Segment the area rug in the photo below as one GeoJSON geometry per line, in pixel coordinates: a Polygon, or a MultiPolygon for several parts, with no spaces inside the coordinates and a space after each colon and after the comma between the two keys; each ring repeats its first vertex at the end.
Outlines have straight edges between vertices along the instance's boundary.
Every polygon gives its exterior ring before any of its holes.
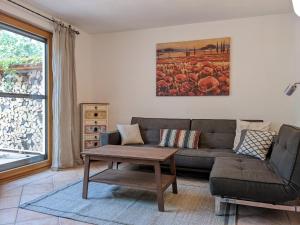
{"type": "Polygon", "coordinates": [[[19,207],[38,212],[71,219],[93,224],[106,225],[115,225],[119,224],[130,225],[152,225],[156,224],[163,225],[236,225],[236,209],[235,205],[228,204],[224,209],[224,216],[215,216],[214,211],[214,198],[209,194],[208,183],[200,186],[188,184],[178,184],[178,195],[172,193],[170,188],[165,191],[164,200],[165,198],[165,212],[159,212],[157,208],[156,196],[154,192],[136,190],[118,186],[91,182],[89,185],[88,199],[82,199],[82,181],[80,181],[24,204],[19,207]]]}

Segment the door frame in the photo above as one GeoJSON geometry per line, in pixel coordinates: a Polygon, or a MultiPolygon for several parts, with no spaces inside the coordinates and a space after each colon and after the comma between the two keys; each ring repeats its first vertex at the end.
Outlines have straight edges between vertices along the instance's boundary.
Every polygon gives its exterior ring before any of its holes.
{"type": "Polygon", "coordinates": [[[0,184],[8,181],[14,179],[34,173],[39,172],[50,167],[52,162],[52,99],[53,81],[52,76],[53,78],[52,69],[52,33],[37,27],[31,24],[21,20],[0,12],[0,22],[13,27],[33,34],[45,38],[47,41],[48,49],[46,57],[48,60],[46,68],[47,68],[47,85],[48,83],[47,92],[47,103],[46,107],[47,111],[47,131],[46,142],[48,152],[47,153],[47,159],[39,162],[19,167],[2,172],[0,172],[0,184]]]}

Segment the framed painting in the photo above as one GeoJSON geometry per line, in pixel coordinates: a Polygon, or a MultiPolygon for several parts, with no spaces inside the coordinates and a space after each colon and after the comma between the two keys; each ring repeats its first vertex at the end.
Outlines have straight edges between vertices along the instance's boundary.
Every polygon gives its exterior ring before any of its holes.
{"type": "Polygon", "coordinates": [[[156,96],[228,96],[230,91],[230,37],[225,37],[223,38],[219,38],[200,40],[165,43],[159,43],[156,47],[156,96]]]}

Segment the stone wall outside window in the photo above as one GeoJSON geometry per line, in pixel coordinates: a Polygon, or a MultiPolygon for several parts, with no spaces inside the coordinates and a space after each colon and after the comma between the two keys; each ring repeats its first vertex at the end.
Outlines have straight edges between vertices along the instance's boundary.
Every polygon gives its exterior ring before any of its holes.
{"type": "MultiPolygon", "coordinates": [[[[0,97],[0,149],[9,150],[15,150],[20,152],[25,151],[32,151],[38,153],[44,154],[45,148],[44,144],[45,142],[44,137],[45,127],[44,123],[45,119],[45,99],[16,98],[0,97]]],[[[41,66],[41,68],[17,70],[10,74],[0,74],[0,92],[42,95],[45,93],[44,86],[44,79],[41,66]]]]}

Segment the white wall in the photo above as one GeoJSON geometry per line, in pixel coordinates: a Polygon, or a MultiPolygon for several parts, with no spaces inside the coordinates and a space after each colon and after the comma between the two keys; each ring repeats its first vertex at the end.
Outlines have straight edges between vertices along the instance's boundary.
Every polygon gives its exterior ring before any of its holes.
{"type": "MultiPolygon", "coordinates": [[[[91,63],[92,61],[91,48],[92,50],[91,41],[91,35],[88,34],[81,30],[80,31],[80,35],[77,36],[75,52],[76,68],[77,77],[78,95],[78,102],[87,102],[92,101],[94,96],[94,91],[93,93],[94,88],[88,88],[93,84],[94,76],[92,72],[92,67],[91,63]]],[[[0,10],[5,13],[23,20],[48,31],[52,31],[52,24],[48,22],[48,21],[37,16],[9,3],[5,1],[0,1],[0,10]]],[[[40,13],[47,15],[45,12],[40,13]]],[[[37,9],[33,9],[37,11],[37,9]]],[[[48,15],[50,17],[52,15],[48,15]]]]}
{"type": "MultiPolygon", "coordinates": [[[[132,116],[159,117],[199,118],[241,118],[270,120],[274,122],[274,127],[278,128],[281,123],[288,123],[300,125],[300,89],[293,97],[285,97],[282,92],[287,84],[296,80],[300,80],[300,67],[299,63],[300,49],[300,19],[288,14],[202,23],[116,33],[97,35],[89,35],[81,30],[76,43],[76,61],[78,92],[78,102],[88,102],[97,101],[110,103],[110,129],[114,129],[117,122],[124,123],[129,122],[132,116]],[[231,94],[227,97],[155,97],[155,43],[211,38],[228,36],[232,37],[231,66],[231,94]]],[[[18,17],[42,28],[51,31],[51,24],[44,20],[4,1],[0,1],[0,10],[18,17]]]]}
{"type": "MultiPolygon", "coordinates": [[[[297,17],[295,21],[295,40],[296,44],[295,48],[296,52],[295,53],[294,62],[296,66],[295,71],[296,77],[296,81],[300,82],[300,17],[297,17]]],[[[300,87],[299,85],[298,89],[292,97],[295,99],[295,103],[297,107],[297,120],[296,125],[300,127],[300,87]]]]}
{"type": "Polygon", "coordinates": [[[296,52],[295,24],[296,18],[291,14],[284,14],[251,18],[202,23],[169,27],[105,34],[93,36],[93,58],[94,72],[97,76],[97,101],[110,102],[110,129],[114,129],[116,123],[128,123],[132,116],[182,118],[225,118],[232,119],[239,118],[268,120],[274,122],[274,128],[278,128],[283,123],[295,124],[298,120],[297,113],[296,97],[286,97],[283,92],[288,83],[295,81],[296,77],[296,72],[295,68],[298,62],[294,59],[296,52]],[[227,97],[156,97],[155,86],[156,43],[213,38],[231,36],[231,94],[227,97]]]}

